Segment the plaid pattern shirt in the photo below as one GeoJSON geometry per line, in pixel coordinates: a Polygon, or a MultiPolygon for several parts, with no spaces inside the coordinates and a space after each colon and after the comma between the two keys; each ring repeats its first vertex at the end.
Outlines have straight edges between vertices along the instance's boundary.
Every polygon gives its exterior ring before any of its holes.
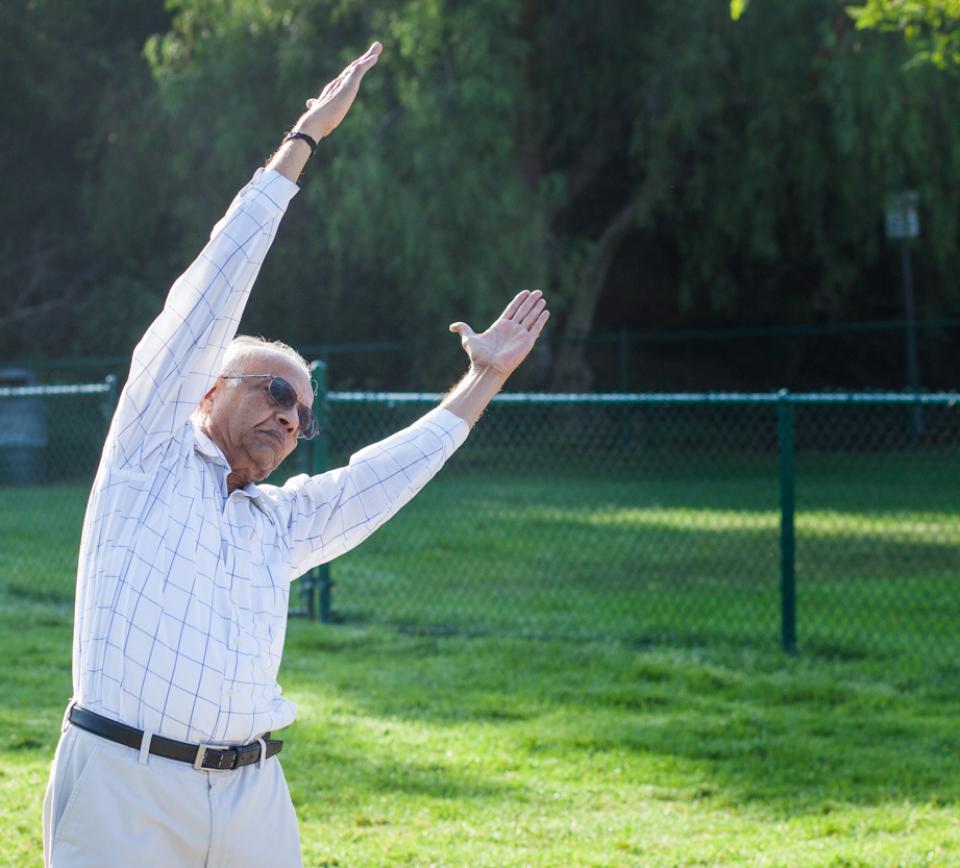
{"type": "Polygon", "coordinates": [[[241,743],[293,722],[296,708],[282,694],[276,678],[284,642],[290,581],[357,545],[415,495],[467,437],[468,423],[438,407],[404,430],[355,454],[347,467],[313,477],[298,475],[281,487],[251,484],[227,494],[228,463],[219,447],[198,428],[193,413],[218,374],[225,349],[234,336],[250,290],[296,185],[278,173],[260,169],[232,202],[197,259],[173,285],[164,308],[134,351],[130,373],[109,431],[84,520],[77,581],[73,667],[74,697],[83,707],[140,728],[190,742],[241,743]]]}

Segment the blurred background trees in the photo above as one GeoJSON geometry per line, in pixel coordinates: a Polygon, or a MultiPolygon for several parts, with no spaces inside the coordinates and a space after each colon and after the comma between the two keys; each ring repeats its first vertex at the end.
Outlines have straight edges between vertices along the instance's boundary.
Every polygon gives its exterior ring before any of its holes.
{"type": "MultiPolygon", "coordinates": [[[[914,255],[920,317],[960,317],[958,211],[960,94],[951,71],[913,62],[918,48],[866,12],[857,21],[835,0],[756,1],[734,22],[727,7],[702,0],[584,4],[570,0],[385,0],[174,0],[170,2],[15,0],[0,13],[6,98],[1,107],[4,165],[1,354],[4,358],[127,353],[234,193],[271,152],[310,96],[375,37],[386,49],[348,120],[317,152],[252,296],[243,328],[305,345],[341,341],[410,341],[421,351],[371,359],[340,386],[443,388],[457,371],[459,349],[444,328],[456,318],[481,326],[518,287],[543,286],[553,301],[552,341],[528,373],[529,382],[557,388],[590,388],[598,383],[581,337],[623,329],[709,328],[895,319],[903,315],[897,254],[883,239],[883,211],[887,194],[907,187],[919,191],[923,230],[914,255]]],[[[839,341],[827,353],[797,347],[780,373],[794,386],[902,386],[902,355],[881,353],[864,360],[839,341]]],[[[762,382],[764,350],[725,344],[685,361],[684,382],[751,387],[762,382]]],[[[956,330],[925,349],[925,383],[955,385],[956,330]]],[[[641,360],[666,383],[683,379],[653,355],[641,360]]]]}

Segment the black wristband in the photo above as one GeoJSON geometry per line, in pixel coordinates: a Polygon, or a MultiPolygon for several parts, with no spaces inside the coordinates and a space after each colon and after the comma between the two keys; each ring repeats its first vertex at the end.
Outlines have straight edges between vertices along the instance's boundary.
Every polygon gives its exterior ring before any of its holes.
{"type": "Polygon", "coordinates": [[[309,145],[311,149],[311,157],[315,154],[317,147],[317,142],[311,136],[304,132],[298,130],[296,131],[289,131],[284,137],[284,142],[285,142],[297,139],[301,139],[309,145]]]}

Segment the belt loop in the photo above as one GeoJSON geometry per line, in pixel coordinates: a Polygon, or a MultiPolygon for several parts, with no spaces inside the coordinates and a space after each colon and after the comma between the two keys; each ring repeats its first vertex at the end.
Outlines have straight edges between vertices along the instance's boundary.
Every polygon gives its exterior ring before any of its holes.
{"type": "Polygon", "coordinates": [[[153,730],[145,729],[143,735],[139,752],[139,763],[142,765],[147,765],[152,738],[154,734],[153,730]]]}
{"type": "Polygon", "coordinates": [[[258,768],[263,769],[264,765],[266,759],[267,749],[266,743],[263,737],[258,737],[257,740],[260,745],[260,753],[258,765],[258,768]]]}
{"type": "Polygon", "coordinates": [[[67,705],[63,718],[61,726],[61,733],[65,732],[70,722],[70,716],[73,709],[77,702],[75,698],[71,698],[67,705]]]}

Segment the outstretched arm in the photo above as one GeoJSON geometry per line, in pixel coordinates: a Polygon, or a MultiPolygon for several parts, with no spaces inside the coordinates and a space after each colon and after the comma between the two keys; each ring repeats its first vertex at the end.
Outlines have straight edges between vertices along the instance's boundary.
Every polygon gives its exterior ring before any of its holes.
{"type": "Polygon", "coordinates": [[[469,325],[459,322],[450,325],[450,331],[460,334],[462,343],[471,363],[469,371],[444,399],[440,406],[460,417],[473,427],[490,401],[532,349],[550,315],[541,291],[519,293],[494,323],[482,334],[475,333],[469,325]]]}
{"type": "Polygon", "coordinates": [[[348,466],[312,477],[294,477],[284,486],[283,495],[289,505],[288,521],[294,573],[298,575],[355,547],[390,518],[422,489],[465,440],[471,427],[509,376],[530,352],[549,316],[541,291],[519,293],[490,328],[478,335],[466,323],[454,323],[449,329],[459,334],[472,364],[468,373],[439,405],[409,427],[353,455],[348,466]]]}

